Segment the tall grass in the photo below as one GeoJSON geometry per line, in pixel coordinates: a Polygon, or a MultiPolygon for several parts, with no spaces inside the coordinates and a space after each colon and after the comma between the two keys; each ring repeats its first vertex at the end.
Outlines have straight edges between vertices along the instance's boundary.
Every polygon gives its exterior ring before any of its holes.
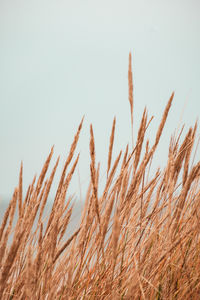
{"type": "MultiPolygon", "coordinates": [[[[150,121],[145,108],[137,135],[132,141],[132,150],[127,147],[114,159],[112,155],[115,132],[115,118],[111,130],[108,158],[106,183],[103,191],[99,191],[99,167],[96,163],[95,150],[95,139],[92,124],[90,128],[90,180],[78,229],[66,238],[66,233],[72,213],[71,198],[67,197],[67,191],[79,159],[79,155],[75,156],[75,152],[83,122],[82,120],[76,133],[63,169],[48,219],[45,224],[43,213],[58,164],[58,159],[48,179],[46,175],[53,153],[53,147],[38,178],[34,179],[23,196],[23,166],[21,165],[18,185],[14,191],[13,196],[3,218],[0,230],[0,299],[138,299],[200,299],[200,187],[199,183],[200,173],[200,162],[194,165],[192,155],[197,133],[197,124],[190,128],[180,144],[180,136],[172,137],[169,147],[168,161],[162,170],[158,169],[155,174],[150,176],[150,168],[160,140],[174,96],[173,92],[164,111],[160,124],[156,133],[154,142],[151,146],[146,136],[150,121]],[[17,223],[13,227],[13,220],[18,210],[17,223]]],[[[130,55],[129,60],[129,99],[131,110],[131,125],[133,129],[133,86],[130,55]]]]}

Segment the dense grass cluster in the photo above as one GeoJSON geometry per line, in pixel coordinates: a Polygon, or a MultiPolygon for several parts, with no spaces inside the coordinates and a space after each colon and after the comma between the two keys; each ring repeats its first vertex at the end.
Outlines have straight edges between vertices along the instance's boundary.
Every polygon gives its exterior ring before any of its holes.
{"type": "MultiPolygon", "coordinates": [[[[196,138],[197,124],[190,128],[184,138],[180,134],[171,138],[167,164],[162,170],[158,169],[153,176],[149,171],[171,106],[174,95],[172,94],[165,109],[152,146],[146,138],[146,132],[150,122],[145,108],[137,135],[131,149],[127,146],[114,160],[112,156],[115,131],[115,118],[111,130],[107,169],[107,179],[102,193],[99,189],[99,175],[100,165],[96,164],[94,135],[92,125],[90,129],[90,180],[78,230],[66,238],[66,233],[72,212],[71,198],[66,195],[80,156],[74,156],[82,126],[83,119],[79,126],[64,166],[48,220],[44,221],[43,213],[58,164],[58,159],[49,177],[46,176],[53,153],[52,149],[38,178],[34,178],[23,198],[23,169],[21,165],[18,186],[15,190],[0,227],[0,299],[55,299],[159,299],[200,299],[200,162],[194,165],[192,154],[196,138]],[[17,223],[13,227],[13,219],[17,213],[17,223]]],[[[129,66],[129,99],[131,110],[131,124],[133,128],[133,87],[130,55],[129,66]]]]}

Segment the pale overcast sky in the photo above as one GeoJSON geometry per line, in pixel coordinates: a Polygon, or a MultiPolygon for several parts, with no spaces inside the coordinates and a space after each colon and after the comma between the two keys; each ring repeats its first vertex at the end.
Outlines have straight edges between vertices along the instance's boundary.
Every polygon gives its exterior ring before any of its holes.
{"type": "MultiPolygon", "coordinates": [[[[131,141],[129,102],[128,101],[128,53],[132,52],[133,60],[134,92],[135,101],[134,119],[135,133],[137,130],[143,109],[146,105],[150,116],[155,116],[148,133],[151,140],[153,138],[164,108],[172,92],[175,91],[175,98],[159,149],[157,162],[160,166],[167,156],[167,150],[170,136],[179,125],[180,121],[185,123],[187,129],[200,115],[200,17],[200,1],[196,0],[125,0],[121,1],[113,0],[79,0],[75,1],[63,0],[0,0],[0,126],[0,197],[10,197],[17,182],[21,159],[24,164],[24,190],[28,186],[34,175],[39,173],[52,145],[56,145],[54,159],[61,153],[61,159],[58,177],[81,118],[86,115],[78,149],[81,153],[79,168],[81,187],[84,190],[89,182],[89,124],[93,124],[96,143],[97,161],[101,160],[103,169],[107,161],[107,152],[112,121],[115,115],[117,119],[116,132],[115,155],[131,141]]],[[[71,192],[79,192],[79,180],[76,172],[71,192]]]]}

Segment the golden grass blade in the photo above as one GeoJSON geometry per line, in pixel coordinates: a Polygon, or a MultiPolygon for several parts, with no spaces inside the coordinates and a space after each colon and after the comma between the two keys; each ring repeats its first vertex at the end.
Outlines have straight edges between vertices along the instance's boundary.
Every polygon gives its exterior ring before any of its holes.
{"type": "Polygon", "coordinates": [[[100,219],[99,208],[98,200],[97,187],[96,173],[95,164],[95,148],[94,137],[92,125],[90,125],[90,152],[91,162],[90,167],[91,179],[93,190],[94,204],[95,210],[99,224],[101,223],[100,219]]]}
{"type": "Polygon", "coordinates": [[[2,236],[8,220],[9,216],[11,210],[12,202],[10,202],[8,207],[5,213],[1,224],[0,231],[0,241],[1,243],[2,236]]]}
{"type": "Polygon", "coordinates": [[[55,263],[58,258],[62,253],[70,244],[75,237],[77,236],[81,229],[80,227],[67,241],[56,254],[54,258],[53,263],[55,263]]]}
{"type": "Polygon", "coordinates": [[[129,94],[129,99],[131,114],[131,121],[132,137],[132,149],[134,146],[133,129],[133,107],[134,103],[133,94],[133,81],[132,70],[131,59],[132,61],[131,51],[129,54],[129,60],[128,77],[129,94]]]}
{"type": "Polygon", "coordinates": [[[122,151],[120,151],[120,152],[114,163],[113,167],[107,180],[105,188],[103,193],[103,197],[106,197],[108,190],[111,184],[115,173],[121,157],[122,151]]]}
{"type": "Polygon", "coordinates": [[[154,146],[155,148],[158,144],[160,139],[165,123],[166,122],[169,111],[174,97],[174,92],[173,92],[169,100],[168,101],[168,102],[164,111],[164,113],[160,124],[157,132],[154,146]]]}
{"type": "Polygon", "coordinates": [[[82,128],[83,120],[84,122],[84,117],[83,117],[80,123],[72,144],[66,161],[64,166],[60,180],[57,191],[55,199],[56,198],[58,198],[61,192],[63,181],[64,183],[64,180],[67,168],[71,161],[74,155],[75,150],[78,142],[80,133],[82,128]]]}
{"type": "Polygon", "coordinates": [[[110,169],[112,157],[112,153],[114,140],[115,128],[116,122],[116,118],[114,118],[112,128],[110,139],[109,149],[108,156],[107,171],[107,176],[108,178],[108,174],[110,169]]]}
{"type": "Polygon", "coordinates": [[[146,129],[147,125],[146,127],[147,119],[147,112],[145,107],[145,110],[144,110],[140,126],[138,133],[138,135],[136,145],[137,145],[136,148],[135,158],[134,163],[134,165],[135,171],[137,167],[139,162],[141,152],[144,139],[144,137],[146,129]]]}
{"type": "Polygon", "coordinates": [[[51,151],[45,162],[42,170],[37,183],[36,188],[36,197],[38,196],[41,189],[42,185],[44,179],[50,163],[53,153],[54,147],[54,145],[51,149],[51,151]]]}
{"type": "Polygon", "coordinates": [[[19,185],[18,200],[18,210],[19,216],[21,219],[22,215],[22,205],[23,189],[23,163],[21,162],[20,172],[19,179],[19,185]]]}
{"type": "Polygon", "coordinates": [[[51,174],[49,179],[47,183],[47,184],[43,198],[40,210],[39,221],[38,219],[38,223],[39,225],[42,218],[42,215],[47,201],[51,186],[54,178],[55,172],[56,172],[60,157],[59,159],[59,156],[54,167],[51,174]]]}

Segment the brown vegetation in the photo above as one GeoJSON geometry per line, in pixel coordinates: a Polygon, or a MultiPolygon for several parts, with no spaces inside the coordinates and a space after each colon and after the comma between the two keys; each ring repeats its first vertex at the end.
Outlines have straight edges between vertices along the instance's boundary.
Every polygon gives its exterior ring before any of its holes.
{"type": "MultiPolygon", "coordinates": [[[[92,124],[90,128],[90,150],[91,162],[90,166],[91,176],[79,227],[67,240],[65,234],[72,213],[71,200],[66,194],[80,156],[74,157],[76,148],[82,126],[83,119],[79,126],[63,169],[50,214],[44,225],[43,213],[58,164],[58,159],[48,179],[46,175],[53,153],[52,149],[45,163],[38,179],[34,178],[23,199],[22,185],[23,167],[21,166],[18,186],[15,190],[0,227],[0,299],[103,299],[200,299],[200,190],[199,186],[200,170],[200,162],[194,165],[191,158],[197,130],[197,124],[190,128],[180,145],[180,136],[171,139],[167,164],[162,170],[158,169],[156,173],[149,179],[149,170],[163,130],[174,95],[172,94],[167,104],[155,137],[155,141],[151,147],[145,137],[149,123],[146,108],[143,114],[135,143],[130,152],[127,145],[125,152],[121,151],[112,165],[112,153],[115,131],[115,118],[113,122],[110,140],[107,169],[107,176],[104,191],[100,193],[98,184],[99,180],[99,165],[96,165],[95,152],[95,141],[92,124]],[[18,206],[18,213],[17,224],[13,226],[14,215],[18,206]],[[38,216],[36,227],[32,226],[38,216]],[[12,240],[8,240],[12,233],[12,240]]],[[[133,128],[133,87],[130,55],[129,62],[129,100],[131,108],[131,124],[133,128]]]]}

